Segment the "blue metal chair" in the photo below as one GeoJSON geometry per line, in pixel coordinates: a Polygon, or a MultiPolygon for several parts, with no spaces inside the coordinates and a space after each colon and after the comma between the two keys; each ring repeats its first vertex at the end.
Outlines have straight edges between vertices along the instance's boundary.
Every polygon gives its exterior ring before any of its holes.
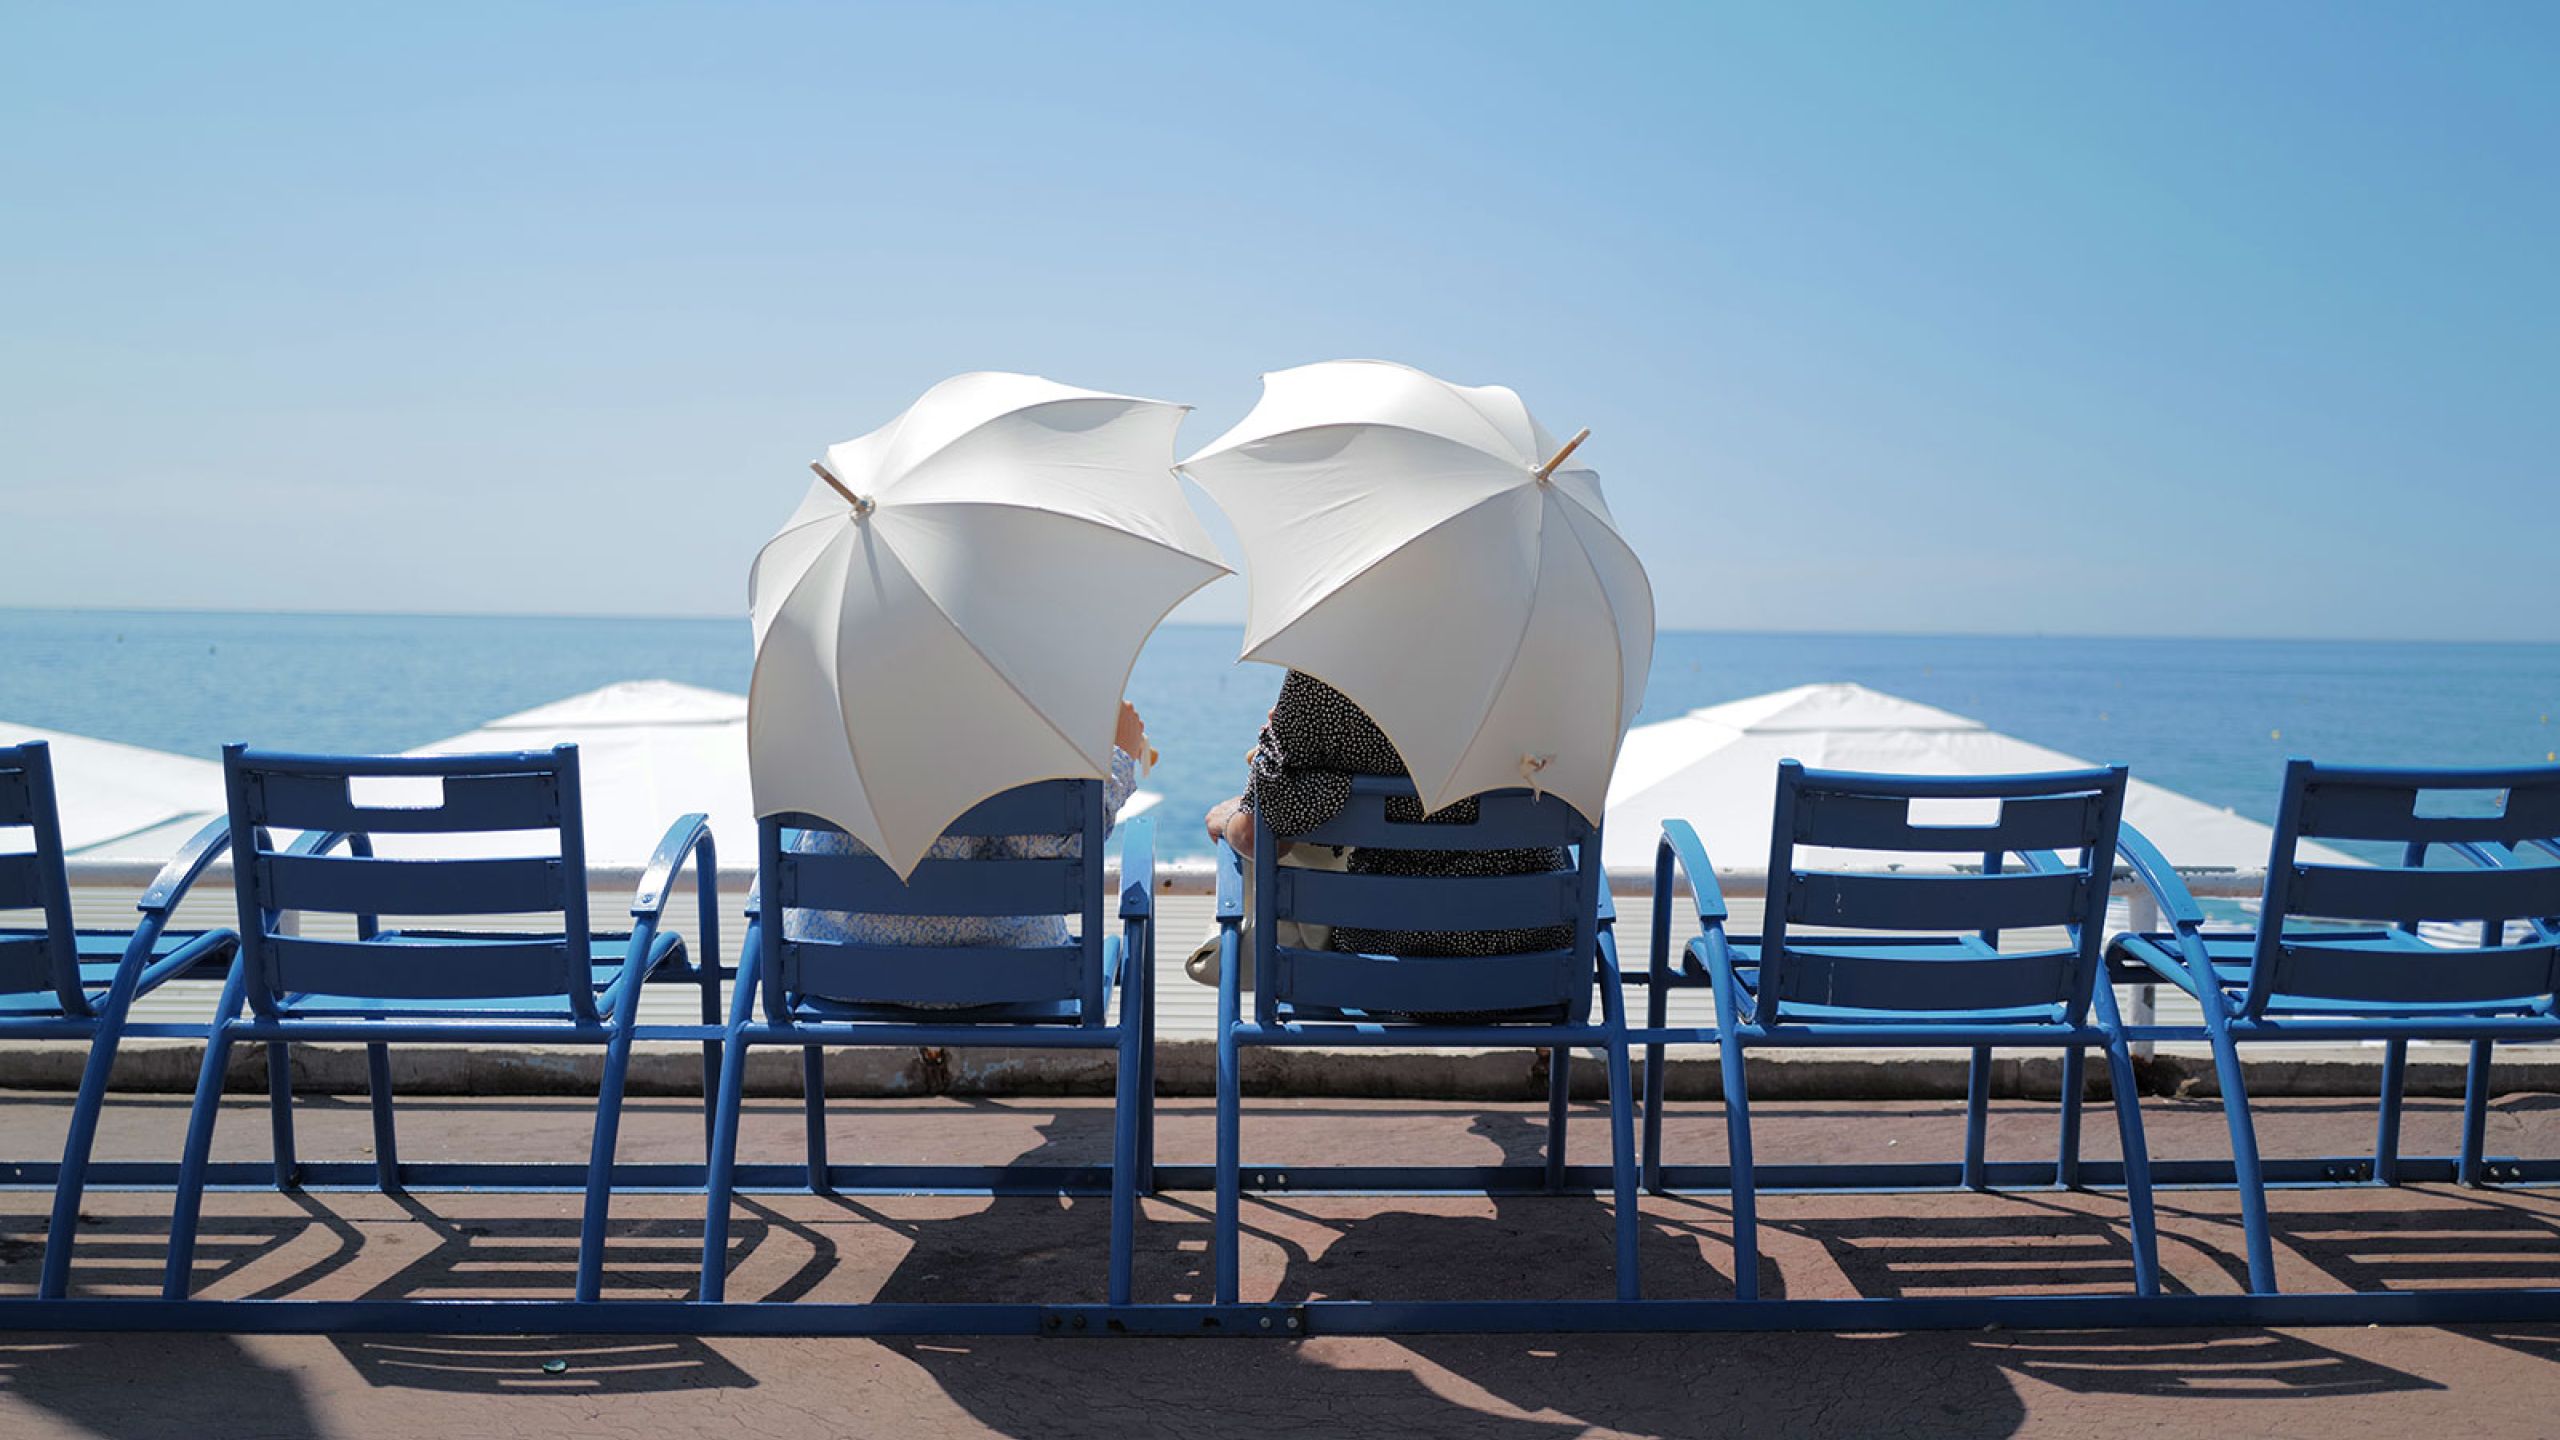
{"type": "MultiPolygon", "coordinates": [[[[1564,848],[1576,857],[1567,871],[1512,876],[1436,877],[1338,873],[1278,864],[1279,839],[1257,816],[1252,909],[1254,1016],[1242,1018],[1240,958],[1245,905],[1240,860],[1222,844],[1218,880],[1220,939],[1214,1258],[1216,1302],[1236,1304],[1241,1259],[1240,1055],[1248,1047],[1551,1047],[1546,1162],[1521,1178],[1550,1193],[1567,1183],[1565,1132],[1573,1047],[1602,1050],[1610,1095],[1617,1296],[1639,1298],[1633,1100],[1620,978],[1598,828],[1560,801],[1515,788],[1481,795],[1473,823],[1409,823],[1388,819],[1387,802],[1416,796],[1406,779],[1357,776],[1344,809],[1320,829],[1288,843],[1373,850],[1446,851],[1564,848]],[[1571,926],[1574,939],[1563,949],[1487,956],[1425,957],[1304,949],[1277,943],[1281,923],[1458,932],[1571,926]],[[1450,1021],[1425,1017],[1481,1014],[1494,1019],[1450,1021]],[[1590,1018],[1595,989],[1601,999],[1601,1020],[1590,1018]]],[[[1363,1190],[1390,1190],[1454,1178],[1473,1191],[1508,1183],[1507,1167],[1476,1167],[1441,1175],[1423,1166],[1332,1177],[1363,1190]]],[[[1324,1171],[1300,1169],[1305,1187],[1326,1184],[1324,1171]]]]}
{"type": "MultiPolygon", "coordinates": [[[[1646,1184],[1660,1189],[1664,1043],[1718,1043],[1726,1108],[1738,1298],[1758,1297],[1755,1167],[1744,1060],[1753,1046],[1962,1046],[1972,1051],[1965,1150],[1957,1181],[1967,1189],[1988,1189],[1984,1149],[1992,1047],[2054,1047],[2065,1051],[2062,1155],[2076,1156],[2078,1057],[2089,1047],[2105,1052],[2120,1129],[2137,1293],[2157,1293],[2157,1264],[2149,1169],[2126,1033],[2111,988],[2102,982],[2101,943],[2127,773],[2120,767],[2038,775],[1929,777],[1820,772],[1788,759],[1779,765],[1766,909],[1758,942],[1731,940],[1714,870],[1690,824],[1671,820],[1657,849],[1648,1013],[1644,1151],[1646,1184]],[[1980,872],[1850,872],[1820,868],[1797,854],[1804,847],[1978,858],[1980,872]],[[1711,987],[1719,1020],[1714,1030],[1665,1027],[1667,992],[1682,986],[1711,987]],[[1979,824],[1928,824],[1912,819],[1912,801],[1998,802],[1998,817],[1979,824]],[[1700,932],[1675,959],[1669,946],[1675,869],[1691,882],[1700,932]],[[2002,930],[2059,927],[2061,943],[2002,951],[2002,930]]],[[[2056,1168],[2062,1184],[2076,1180],[2067,1161],[2056,1168]]]]}
{"type": "Polygon", "coordinates": [[[1106,933],[1103,786],[1094,780],[1059,780],[1017,787],[984,801],[944,829],[945,836],[1079,835],[1080,854],[1058,859],[927,859],[904,879],[875,856],[788,849],[791,832],[844,833],[818,817],[786,813],[761,819],[758,880],[727,1026],[716,1102],[699,1299],[723,1299],[746,1059],[751,1045],[788,1045],[802,1048],[807,1182],[813,1192],[873,1189],[893,1193],[1074,1193],[1092,1182],[1081,1167],[1030,1165],[1002,1167],[832,1166],[826,1151],[823,1055],[827,1047],[1011,1046],[1115,1051],[1117,1064],[1108,1274],[1109,1302],[1129,1302],[1137,1194],[1153,1189],[1153,828],[1142,818],[1120,826],[1119,933],[1106,933]],[[802,909],[882,916],[1079,917],[1072,943],[1037,947],[910,946],[793,939],[785,917],[802,909]]]}
{"type": "Polygon", "coordinates": [[[576,1300],[597,1300],[623,1086],[644,981],[694,981],[714,1007],[719,979],[714,844],[702,815],[676,820],[642,878],[628,931],[591,931],[576,746],[563,744],[545,752],[417,757],[309,757],[226,746],[224,753],[241,943],[211,1025],[177,1184],[163,1297],[187,1297],[208,1159],[231,1047],[243,1041],[267,1045],[275,1183],[285,1189],[297,1183],[288,1046],[295,1041],[365,1044],[379,1189],[401,1189],[387,1047],[394,1043],[586,1043],[605,1047],[575,1286],[576,1300]],[[387,859],[374,856],[375,834],[450,835],[492,832],[522,835],[525,854],[501,858],[387,859]],[[690,858],[699,880],[701,964],[689,963],[683,937],[661,927],[673,878],[690,858]],[[380,916],[557,915],[557,925],[514,931],[382,928],[380,916]],[[436,803],[416,807],[360,803],[350,785],[387,779],[441,787],[436,803]],[[295,923],[304,911],[355,916],[355,940],[305,937],[295,923]],[[277,828],[303,832],[282,850],[269,837],[277,828]]]}
{"type": "Polygon", "coordinates": [[[2260,1041],[2386,1042],[2372,1179],[2387,1185],[2417,1174],[2398,1153],[2402,1087],[2409,1040],[2464,1040],[2471,1044],[2460,1153],[2450,1177],[2471,1186],[2490,1178],[2484,1152],[2489,1059],[2496,1041],[2560,1039],[2560,926],[2560,845],[2545,843],[2560,835],[2560,767],[2446,770],[2333,767],[2297,759],[2287,765],[2256,928],[2212,929],[2191,893],[2155,846],[2127,827],[2123,857],[2159,905],[2168,930],[2114,937],[2108,955],[2140,980],[2163,979],[2194,996],[2204,1014],[2201,1028],[2148,1030],[2159,1039],[2206,1039],[2212,1046],[2242,1202],[2251,1289],[2266,1294],[2276,1288],[2261,1161],[2237,1046],[2260,1041]],[[2387,843],[2401,847],[2400,865],[2364,867],[2305,862],[2297,851],[2304,840],[2387,843]],[[2478,923],[2475,943],[2430,943],[2418,930],[2425,921],[2478,923]],[[2441,845],[2463,864],[2429,868],[2430,850],[2441,845]],[[2510,921],[2532,921],[2521,941],[2506,936],[2510,921]]]}
{"type": "Polygon", "coordinates": [[[42,741],[0,748],[0,833],[25,831],[31,847],[0,853],[0,912],[35,911],[29,928],[0,917],[0,1039],[74,1039],[90,1043],[59,1166],[38,1289],[40,1298],[61,1298],[66,1288],[79,1211],[101,1108],[133,1000],[172,978],[226,961],[237,939],[230,930],[170,931],[167,923],[192,882],[225,847],[228,823],[216,820],[195,835],[166,865],[138,901],[142,919],[131,932],[77,929],[74,924],[49,749],[42,741]]]}

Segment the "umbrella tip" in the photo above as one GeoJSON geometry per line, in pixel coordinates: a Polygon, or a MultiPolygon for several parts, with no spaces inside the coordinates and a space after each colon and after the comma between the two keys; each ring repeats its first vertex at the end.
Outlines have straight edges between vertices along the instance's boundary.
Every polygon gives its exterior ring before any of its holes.
{"type": "Polygon", "coordinates": [[[1542,483],[1549,481],[1554,473],[1575,450],[1590,437],[1591,430],[1584,426],[1536,471],[1536,478],[1542,483]]]}
{"type": "Polygon", "coordinates": [[[857,518],[866,517],[875,509],[875,502],[869,498],[856,494],[840,480],[822,462],[812,461],[809,467],[817,476],[846,500],[851,506],[857,518]]]}

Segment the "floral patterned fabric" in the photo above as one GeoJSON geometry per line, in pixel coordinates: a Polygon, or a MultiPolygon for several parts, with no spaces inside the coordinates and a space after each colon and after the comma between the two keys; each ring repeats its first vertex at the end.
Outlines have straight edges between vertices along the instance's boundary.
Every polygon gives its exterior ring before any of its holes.
{"type": "MultiPolygon", "coordinates": [[[[789,939],[904,946],[1042,947],[1073,943],[1075,938],[1064,915],[997,917],[876,915],[794,908],[786,914],[785,933],[789,939]]],[[[928,860],[1053,859],[1077,857],[1081,852],[1081,835],[1064,834],[987,837],[941,837],[928,849],[928,860]]],[[[1115,814],[1135,790],[1136,768],[1133,757],[1115,748],[1103,798],[1105,834],[1109,833],[1115,814]]],[[[839,832],[792,831],[789,848],[802,853],[871,854],[860,841],[839,832]]]]}

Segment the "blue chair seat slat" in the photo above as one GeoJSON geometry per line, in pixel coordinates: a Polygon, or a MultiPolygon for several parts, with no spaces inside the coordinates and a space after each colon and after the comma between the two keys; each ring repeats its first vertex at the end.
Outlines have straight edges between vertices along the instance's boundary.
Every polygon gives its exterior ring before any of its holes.
{"type": "Polygon", "coordinates": [[[2504,919],[2560,915],[2560,865],[2494,869],[2458,868],[2360,867],[2301,863],[2293,867],[2288,879],[2287,908],[2294,915],[2377,921],[2464,920],[2504,919]]]}
{"type": "MultiPolygon", "coordinates": [[[[568,1020],[572,1013],[565,989],[555,994],[497,997],[508,1003],[494,1006],[485,996],[417,996],[351,991],[296,992],[288,996],[283,1009],[289,1019],[326,1019],[391,1014],[435,1016],[448,1013],[463,1018],[568,1020]]],[[[626,933],[600,933],[590,937],[587,976],[590,987],[599,994],[621,978],[630,936],[626,933]]],[[[656,935],[644,965],[653,975],[681,952],[684,941],[672,934],[656,935]]],[[[400,932],[393,944],[440,941],[457,932],[400,932]]]]}
{"type": "Polygon", "coordinates": [[[562,939],[387,931],[371,940],[326,940],[295,936],[268,936],[277,990],[286,992],[375,996],[405,1000],[509,999],[566,992],[570,948],[562,939]]]}
{"type": "MultiPolygon", "coordinates": [[[[293,772],[284,757],[261,756],[246,789],[249,817],[255,824],[317,832],[453,834],[557,829],[563,820],[559,786],[555,774],[532,770],[520,773],[442,774],[440,803],[429,806],[360,805],[353,800],[344,774],[293,772]]],[[[372,759],[332,761],[361,775],[422,774],[421,768],[372,759]]],[[[418,757],[451,766],[456,757],[418,757]]]]}
{"type": "Polygon", "coordinates": [[[0,853],[0,910],[36,909],[42,906],[53,889],[53,867],[44,857],[32,852],[0,853]]]}
{"type": "Polygon", "coordinates": [[[1079,944],[1047,947],[947,947],[866,945],[815,941],[785,941],[782,952],[786,988],[790,993],[861,1003],[911,1005],[923,1002],[982,1004],[1073,999],[1082,993],[1086,950],[1079,944]]]}
{"type": "Polygon", "coordinates": [[[903,882],[876,858],[862,855],[791,852],[783,856],[780,904],[793,908],[816,908],[880,915],[1006,917],[1079,913],[1085,903],[1086,872],[1081,859],[1021,860],[926,860],[903,882]]]}
{"type": "Polygon", "coordinates": [[[1318,828],[1292,838],[1297,844],[1460,851],[1545,848],[1559,844],[1559,835],[1574,831],[1577,823],[1561,800],[1518,792],[1497,792],[1476,797],[1476,820],[1465,824],[1386,819],[1387,800],[1413,796],[1407,782],[1366,776],[1353,778],[1351,797],[1337,814],[1318,828]]]}
{"type": "Polygon", "coordinates": [[[2545,943],[2439,950],[2399,931],[2377,940],[2284,940],[2274,975],[2275,996],[2393,1004],[2509,1006],[2553,993],[2559,945],[2545,943]]]}
{"type": "Polygon", "coordinates": [[[410,915],[519,914],[561,910],[565,898],[563,863],[556,858],[493,858],[402,860],[268,853],[257,859],[268,901],[279,909],[345,913],[410,915]]]}
{"type": "Polygon", "coordinates": [[[43,934],[0,934],[0,995],[41,992],[51,1005],[55,980],[53,943],[43,934]]]}
{"type": "Polygon", "coordinates": [[[1410,877],[1320,871],[1282,864],[1274,869],[1278,909],[1302,923],[1400,930],[1503,930],[1573,924],[1582,881],[1571,869],[1544,875],[1437,877],[1419,891],[1410,877]]]}
{"type": "Polygon", "coordinates": [[[1372,1013],[1405,1013],[1505,1011],[1564,1005],[1578,1012],[1585,1008],[1594,980],[1588,960],[1570,949],[1477,957],[1407,957],[1310,950],[1276,946],[1275,1003],[1306,1009],[1355,1010],[1372,1013]]]}
{"type": "Polygon", "coordinates": [[[2076,849],[2085,844],[2099,821],[2101,798],[2089,793],[2013,798],[2000,803],[1997,819],[1979,824],[1915,824],[1910,818],[1911,797],[1817,790],[1799,796],[1793,837],[1801,843],[1860,850],[1938,853],[1992,853],[2076,849]]]}
{"type": "MultiPolygon", "coordinates": [[[[81,988],[95,1004],[112,984],[131,936],[123,932],[83,931],[78,933],[78,966],[81,988]]],[[[62,1012],[48,972],[42,990],[11,993],[0,991],[0,1017],[59,1016],[62,1012]]],[[[152,959],[163,958],[198,940],[202,932],[164,932],[156,937],[149,951],[152,959]]],[[[188,978],[219,979],[230,961],[226,950],[214,950],[209,957],[210,972],[188,978]]],[[[24,936],[0,935],[0,946],[24,936]]]]}
{"type": "Polygon", "coordinates": [[[2299,793],[2299,833],[2312,838],[2347,840],[2515,843],[2560,835],[2560,789],[2549,772],[2447,772],[2440,776],[2348,771],[2320,766],[2299,793]],[[2419,815],[2417,808],[2424,791],[2432,789],[2492,789],[2502,783],[2508,786],[2504,803],[2489,814],[2419,815]]]}
{"type": "Polygon", "coordinates": [[[1893,875],[1799,870],[1788,887],[1784,915],[1787,922],[1853,929],[2000,929],[2059,925],[2077,921],[2086,905],[2088,878],[2077,871],[1980,875],[1931,873],[1893,875]]]}
{"type": "MultiPolygon", "coordinates": [[[[1016,1025],[1070,1026],[1082,1024],[1081,1007],[1076,1000],[1031,1001],[960,1006],[835,1000],[819,996],[803,996],[795,998],[790,1013],[796,1023],[815,1024],[982,1025],[993,1026],[1016,1025]]],[[[844,1037],[834,1036],[828,1039],[840,1044],[844,1037]]],[[[990,1038],[991,1045],[1002,1041],[990,1038]]]]}
{"type": "Polygon", "coordinates": [[[1788,947],[1779,999],[1792,1009],[1799,1004],[1849,1010],[1904,1011],[2015,1011],[2063,1005],[2072,998],[2078,966],[2076,950],[2048,950],[2019,953],[1977,953],[1951,946],[1939,951],[1791,943],[1788,947]]]}

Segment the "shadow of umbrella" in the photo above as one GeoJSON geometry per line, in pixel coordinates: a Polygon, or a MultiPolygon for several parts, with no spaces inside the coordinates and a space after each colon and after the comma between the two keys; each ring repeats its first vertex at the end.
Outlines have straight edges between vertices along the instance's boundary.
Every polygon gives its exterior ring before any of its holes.
{"type": "Polygon", "coordinates": [[[326,1433],[309,1410],[301,1384],[291,1372],[271,1367],[237,1337],[202,1333],[58,1340],[17,1337],[0,1339],[0,1393],[109,1440],[154,1440],[161,1436],[214,1434],[208,1416],[227,1416],[229,1433],[251,1433],[280,1440],[306,1440],[326,1433]]]}
{"type": "MultiPolygon", "coordinates": [[[[1579,1422],[1507,1415],[1435,1389],[1406,1368],[1344,1368],[1309,1358],[1307,1343],[1257,1339],[1227,1341],[899,1340],[889,1346],[931,1376],[956,1404],[998,1433],[1020,1436],[1127,1435],[1173,1426],[1190,1437],[1264,1437],[1283,1432],[1337,1433],[1350,1426],[1367,1433],[1542,1440],[1584,1432],[1579,1422]]],[[[914,1242],[876,1294],[881,1301],[923,1303],[1017,1300],[1029,1295],[1098,1303],[1104,1295],[1110,1201],[1104,1196],[994,1198],[974,1214],[907,1225],[914,1242]]],[[[1177,1226],[1140,1216],[1134,1289],[1140,1302],[1203,1299],[1207,1294],[1207,1211],[1184,1202],[1156,1201],[1186,1216],[1177,1226]]],[[[1097,1164],[1108,1161],[1109,1127],[1070,1110],[1041,1124],[1041,1142],[1017,1158],[1024,1163],[1097,1164]]]]}

